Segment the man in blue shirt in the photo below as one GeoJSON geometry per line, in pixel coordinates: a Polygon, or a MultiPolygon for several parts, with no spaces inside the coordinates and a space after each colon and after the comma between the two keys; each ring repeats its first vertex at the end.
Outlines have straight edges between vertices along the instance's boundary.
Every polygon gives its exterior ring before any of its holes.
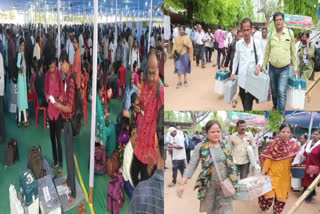
{"type": "Polygon", "coordinates": [[[133,93],[137,93],[138,95],[138,91],[137,88],[134,83],[134,74],[135,76],[134,72],[131,72],[130,75],[130,82],[129,86],[127,86],[125,93],[124,102],[124,106],[125,110],[127,110],[128,111],[131,106],[131,96],[133,93]]]}
{"type": "Polygon", "coordinates": [[[158,133],[158,138],[159,138],[157,146],[156,144],[157,164],[157,169],[151,178],[144,181],[139,182],[135,189],[131,201],[129,214],[134,214],[141,213],[164,214],[164,138],[163,127],[162,129],[162,133],[158,133]]]}

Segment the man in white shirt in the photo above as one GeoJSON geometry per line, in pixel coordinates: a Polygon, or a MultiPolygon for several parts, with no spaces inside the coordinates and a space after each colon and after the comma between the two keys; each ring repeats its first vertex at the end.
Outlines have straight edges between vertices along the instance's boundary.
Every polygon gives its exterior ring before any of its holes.
{"type": "Polygon", "coordinates": [[[213,44],[212,40],[213,38],[213,34],[211,33],[211,29],[208,29],[208,31],[205,35],[205,41],[206,39],[205,46],[205,52],[206,60],[207,62],[211,62],[212,54],[212,50],[213,44]]]}
{"type": "Polygon", "coordinates": [[[40,44],[40,40],[39,36],[37,36],[36,41],[36,43],[34,47],[33,53],[33,57],[36,57],[37,61],[40,60],[41,54],[40,47],[39,42],[40,44]]]}
{"type": "Polygon", "coordinates": [[[180,25],[179,25],[177,26],[173,29],[173,35],[172,33],[173,40],[172,40],[174,45],[175,41],[175,39],[179,34],[180,25]]]}
{"type": "Polygon", "coordinates": [[[264,56],[267,42],[267,38],[268,32],[267,28],[263,28],[262,31],[262,37],[260,41],[261,47],[261,51],[264,58],[264,56]]]}
{"type": "Polygon", "coordinates": [[[70,65],[73,65],[74,61],[74,57],[75,53],[74,47],[71,41],[73,40],[73,36],[70,32],[70,34],[68,34],[68,39],[66,45],[66,50],[68,54],[69,60],[70,65]]]}
{"type": "Polygon", "coordinates": [[[125,37],[124,36],[122,40],[123,44],[122,46],[124,51],[123,50],[124,55],[123,53],[123,59],[122,61],[124,65],[127,69],[128,65],[129,55],[129,45],[125,37]]]}
{"type": "Polygon", "coordinates": [[[108,60],[109,43],[109,36],[107,32],[106,34],[102,41],[103,49],[103,58],[104,60],[108,60]]]}
{"type": "Polygon", "coordinates": [[[205,57],[205,48],[204,44],[206,41],[204,30],[202,28],[200,24],[198,27],[198,31],[196,35],[195,36],[196,46],[197,50],[195,56],[196,54],[196,62],[197,66],[199,66],[199,62],[201,58],[202,65],[202,68],[205,68],[206,64],[205,57]]]}
{"type": "Polygon", "coordinates": [[[262,34],[259,30],[259,27],[255,26],[254,39],[257,40],[257,41],[262,39],[262,34]]]}
{"type": "Polygon", "coordinates": [[[4,91],[5,85],[4,87],[5,81],[4,83],[5,74],[3,58],[1,52],[0,55],[0,138],[1,136],[0,143],[5,143],[6,139],[5,119],[4,116],[4,107],[3,109],[4,103],[4,91]]]}
{"type": "Polygon", "coordinates": [[[109,46],[109,50],[111,51],[111,65],[110,63],[111,67],[115,62],[116,58],[116,50],[117,44],[113,38],[109,46]]]}
{"type": "Polygon", "coordinates": [[[230,29],[227,34],[227,40],[226,38],[227,42],[227,46],[225,47],[229,47],[233,40],[232,35],[232,31],[231,33],[232,29],[230,29]]]}
{"type": "Polygon", "coordinates": [[[236,43],[236,49],[233,64],[232,74],[230,78],[234,82],[234,76],[239,65],[238,74],[238,84],[240,88],[240,92],[239,94],[243,105],[244,111],[248,111],[252,110],[253,102],[255,98],[254,96],[245,90],[246,86],[246,78],[247,72],[254,72],[257,76],[260,71],[261,66],[262,68],[263,58],[259,42],[253,42],[253,39],[251,35],[253,23],[249,18],[245,18],[241,24],[241,29],[243,33],[244,38],[240,40],[236,43]],[[257,61],[256,63],[255,54],[257,57],[257,61]]]}
{"type": "Polygon", "coordinates": [[[184,144],[184,137],[182,132],[173,127],[168,128],[168,132],[171,136],[168,148],[173,151],[172,152],[172,156],[173,172],[173,178],[172,183],[169,184],[168,187],[172,187],[176,185],[177,179],[177,174],[179,169],[180,172],[182,177],[186,167],[185,163],[186,159],[186,154],[184,144]]]}
{"type": "Polygon", "coordinates": [[[79,39],[79,46],[81,55],[81,59],[83,60],[85,49],[84,40],[83,36],[84,32],[82,32],[81,34],[80,32],[79,39]]]}

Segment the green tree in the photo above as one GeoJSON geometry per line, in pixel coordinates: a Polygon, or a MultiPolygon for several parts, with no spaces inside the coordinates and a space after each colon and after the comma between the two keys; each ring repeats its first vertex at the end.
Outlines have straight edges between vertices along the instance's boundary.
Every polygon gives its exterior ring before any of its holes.
{"type": "Polygon", "coordinates": [[[276,12],[277,8],[277,1],[279,0],[259,0],[260,4],[260,8],[259,8],[258,12],[260,12],[264,14],[267,25],[267,28],[269,28],[270,22],[270,20],[274,13],[276,12]]]}
{"type": "Polygon", "coordinates": [[[184,116],[183,118],[184,114],[185,113],[179,112],[178,115],[178,122],[184,122],[184,116]]]}
{"type": "Polygon", "coordinates": [[[227,126],[225,121],[220,117],[218,116],[218,112],[216,111],[214,111],[210,119],[211,120],[216,120],[220,123],[221,127],[221,128],[223,131],[227,131],[228,130],[228,126],[227,126]]]}
{"type": "Polygon", "coordinates": [[[164,0],[165,9],[172,7],[178,10],[186,10],[186,15],[189,20],[193,21],[197,21],[212,25],[216,25],[221,24],[226,28],[235,27],[237,23],[241,22],[242,18],[248,17],[253,18],[253,7],[252,0],[190,0],[164,0]]]}
{"type": "Polygon", "coordinates": [[[190,115],[193,126],[192,124],[192,131],[194,132],[196,131],[196,127],[197,129],[199,128],[198,125],[209,116],[210,112],[206,111],[188,111],[188,112],[190,115]]]}
{"type": "Polygon", "coordinates": [[[172,111],[165,111],[164,114],[164,119],[165,121],[176,122],[177,120],[177,118],[174,112],[172,111]]]}
{"type": "Polygon", "coordinates": [[[279,131],[279,124],[283,121],[285,114],[285,112],[283,111],[271,111],[269,112],[268,125],[272,131],[279,131]]]}

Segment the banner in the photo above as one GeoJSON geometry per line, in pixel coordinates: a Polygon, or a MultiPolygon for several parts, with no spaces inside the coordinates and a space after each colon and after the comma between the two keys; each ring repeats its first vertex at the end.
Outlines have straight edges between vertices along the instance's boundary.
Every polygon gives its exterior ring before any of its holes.
{"type": "Polygon", "coordinates": [[[284,17],[284,22],[286,27],[293,28],[311,29],[313,24],[312,19],[312,17],[307,16],[293,15],[289,14],[285,14],[284,17]]]}
{"type": "Polygon", "coordinates": [[[241,112],[234,112],[232,111],[228,113],[229,122],[229,126],[236,126],[236,123],[240,120],[245,120],[248,128],[252,128],[263,129],[266,124],[266,120],[264,115],[258,115],[241,112]]]}

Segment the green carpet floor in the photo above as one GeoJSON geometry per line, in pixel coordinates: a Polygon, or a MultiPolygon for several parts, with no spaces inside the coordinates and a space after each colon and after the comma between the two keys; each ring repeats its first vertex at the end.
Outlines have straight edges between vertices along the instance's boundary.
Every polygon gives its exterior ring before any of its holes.
{"type": "MultiPolygon", "coordinates": [[[[19,173],[27,167],[27,158],[29,149],[34,145],[41,145],[43,156],[48,159],[50,165],[52,162],[51,142],[49,136],[49,129],[43,129],[43,113],[40,113],[38,129],[35,126],[35,117],[33,112],[31,111],[30,115],[31,123],[30,127],[26,128],[18,128],[15,121],[15,115],[6,113],[5,119],[8,139],[13,137],[17,139],[19,147],[20,161],[16,162],[13,166],[6,168],[3,165],[5,145],[0,143],[0,173],[1,177],[0,188],[0,193],[1,197],[0,204],[1,213],[7,214],[10,213],[9,194],[9,185],[13,183],[18,191],[19,189],[19,173]]],[[[89,171],[88,167],[90,147],[90,136],[91,114],[91,104],[88,102],[88,124],[87,128],[83,127],[80,136],[77,137],[74,143],[74,151],[78,159],[79,165],[83,180],[88,192],[89,190],[89,171]]],[[[95,213],[99,214],[103,214],[107,211],[107,190],[110,177],[106,175],[101,176],[96,174],[94,182],[94,203],[95,213]]],[[[122,103],[117,99],[113,99],[108,104],[111,109],[110,121],[115,124],[116,118],[122,108],[122,103]]],[[[125,194],[125,200],[121,212],[123,214],[129,213],[130,200],[125,194]]],[[[64,165],[63,175],[66,175],[65,156],[63,137],[62,136],[64,165]]],[[[77,207],[65,213],[72,214],[77,214],[77,207]]],[[[87,203],[86,214],[91,212],[87,203]]]]}

